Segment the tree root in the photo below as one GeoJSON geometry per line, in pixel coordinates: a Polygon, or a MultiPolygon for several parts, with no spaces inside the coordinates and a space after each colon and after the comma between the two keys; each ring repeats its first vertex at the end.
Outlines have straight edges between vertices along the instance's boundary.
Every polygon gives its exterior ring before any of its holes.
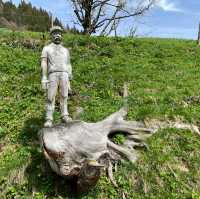
{"type": "Polygon", "coordinates": [[[108,176],[111,182],[116,189],[118,186],[113,176],[113,166],[111,162],[112,161],[109,161],[108,172],[108,176]]]}
{"type": "Polygon", "coordinates": [[[108,147],[109,147],[114,150],[114,151],[118,153],[129,160],[130,162],[134,163],[136,161],[137,157],[132,148],[132,150],[131,150],[127,148],[125,148],[121,146],[117,145],[110,141],[108,141],[108,147]]]}
{"type": "MultiPolygon", "coordinates": [[[[116,162],[122,159],[127,159],[134,164],[138,157],[137,149],[147,148],[146,139],[155,133],[160,129],[167,128],[171,128],[186,129],[195,132],[200,135],[198,127],[192,124],[187,124],[179,122],[152,120],[145,120],[144,122],[132,121],[126,121],[125,118],[128,110],[126,99],[125,102],[124,107],[109,116],[103,120],[96,123],[89,123],[81,121],[73,121],[66,124],[57,125],[51,128],[43,128],[40,132],[40,143],[45,156],[49,162],[52,169],[58,174],[65,177],[69,177],[74,176],[78,178],[78,183],[81,190],[96,184],[100,176],[101,167],[97,165],[102,164],[108,169],[108,175],[113,185],[117,187],[116,181],[114,180],[111,159],[116,162]],[[122,145],[115,144],[110,137],[112,135],[119,133],[119,132],[125,135],[126,139],[122,145]],[[96,166],[88,164],[91,162],[97,162],[96,166]]],[[[128,97],[128,90],[125,85],[125,89],[124,97],[128,97]]]]}

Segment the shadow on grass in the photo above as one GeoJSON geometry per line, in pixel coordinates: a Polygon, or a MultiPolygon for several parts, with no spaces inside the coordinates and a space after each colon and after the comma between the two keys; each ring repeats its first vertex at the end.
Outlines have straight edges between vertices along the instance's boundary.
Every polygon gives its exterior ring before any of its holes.
{"type": "Polygon", "coordinates": [[[64,198],[77,198],[75,187],[76,183],[76,181],[69,181],[59,176],[51,170],[51,169],[48,163],[44,158],[43,154],[37,151],[32,151],[32,155],[30,163],[26,169],[25,174],[28,180],[28,186],[29,190],[33,195],[36,194],[44,194],[41,196],[46,197],[47,195],[47,198],[52,197],[60,196],[64,198]]]}
{"type": "Polygon", "coordinates": [[[77,192],[76,187],[77,179],[73,179],[69,180],[59,176],[52,171],[47,161],[44,157],[40,149],[38,136],[38,132],[43,128],[44,118],[38,118],[31,118],[26,121],[23,128],[21,133],[18,138],[18,142],[24,147],[26,147],[30,154],[30,158],[29,163],[25,171],[25,175],[28,181],[28,191],[34,195],[35,193],[44,198],[47,196],[48,198],[51,197],[60,196],[66,198],[82,198],[85,194],[80,196],[77,192]]]}
{"type": "Polygon", "coordinates": [[[23,128],[18,138],[18,143],[19,143],[24,146],[34,146],[38,145],[38,133],[40,129],[42,129],[44,121],[44,119],[43,117],[39,118],[40,117],[36,118],[29,118],[26,122],[25,120],[23,128]]]}

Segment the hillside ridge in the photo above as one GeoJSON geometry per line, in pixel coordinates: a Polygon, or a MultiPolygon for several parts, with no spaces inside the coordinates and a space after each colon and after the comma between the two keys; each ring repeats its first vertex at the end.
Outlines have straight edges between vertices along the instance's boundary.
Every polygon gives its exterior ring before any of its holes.
{"type": "MultiPolygon", "coordinates": [[[[178,130],[171,128],[161,130],[150,138],[146,150],[141,150],[139,160],[133,166],[125,161],[118,164],[113,174],[120,189],[115,189],[104,173],[95,188],[82,195],[74,195],[68,181],[57,176],[49,168],[39,148],[37,134],[43,126],[44,121],[45,95],[41,89],[40,56],[42,48],[49,40],[48,34],[24,31],[25,32],[12,31],[0,28],[0,139],[0,198],[16,198],[25,199],[29,198],[40,199],[46,198],[55,199],[62,198],[103,199],[122,199],[122,191],[127,198],[155,199],[171,198],[175,199],[185,198],[200,199],[200,170],[199,166],[200,158],[199,152],[200,144],[199,136],[187,130],[178,130]]],[[[72,88],[74,93],[69,100],[69,112],[73,115],[78,105],[84,109],[81,119],[90,122],[97,122],[119,109],[123,103],[123,99],[121,95],[124,82],[129,82],[129,95],[128,99],[129,111],[127,120],[143,121],[152,119],[159,120],[181,121],[199,126],[200,114],[199,86],[200,72],[200,50],[195,41],[189,40],[163,39],[150,38],[92,37],[69,34],[64,34],[63,44],[70,49],[73,72],[72,88]]],[[[121,132],[112,139],[118,144],[123,143],[124,138],[121,132]]],[[[55,122],[60,122],[59,106],[56,102],[55,122]]]]}

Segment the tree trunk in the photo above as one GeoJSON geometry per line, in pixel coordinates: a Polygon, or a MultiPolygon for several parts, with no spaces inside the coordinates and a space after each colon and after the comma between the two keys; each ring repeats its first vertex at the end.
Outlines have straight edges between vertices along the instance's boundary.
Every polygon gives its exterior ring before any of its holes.
{"type": "Polygon", "coordinates": [[[83,33],[87,35],[93,34],[92,33],[91,26],[92,22],[92,18],[91,17],[92,13],[90,12],[92,12],[92,8],[93,2],[92,0],[85,0],[83,4],[84,9],[85,13],[83,27],[84,31],[83,33]]]}
{"type": "Polygon", "coordinates": [[[200,24],[199,22],[198,35],[197,44],[200,45],[200,24]]]}
{"type": "Polygon", "coordinates": [[[197,127],[193,125],[173,122],[161,122],[157,120],[151,120],[143,122],[133,121],[125,121],[124,119],[127,114],[127,108],[123,108],[98,123],[89,123],[82,121],[73,121],[66,124],[60,124],[50,128],[44,128],[39,132],[41,145],[44,154],[53,170],[59,175],[70,178],[75,177],[78,179],[77,184],[79,190],[84,191],[96,184],[100,176],[101,167],[107,168],[109,172],[109,176],[114,185],[117,186],[112,176],[112,171],[111,166],[122,158],[131,161],[133,164],[137,158],[137,148],[146,147],[145,140],[157,131],[158,129],[167,127],[174,128],[188,129],[200,133],[197,127]],[[126,137],[125,142],[121,145],[115,144],[110,137],[118,133],[123,133],[126,137]]]}

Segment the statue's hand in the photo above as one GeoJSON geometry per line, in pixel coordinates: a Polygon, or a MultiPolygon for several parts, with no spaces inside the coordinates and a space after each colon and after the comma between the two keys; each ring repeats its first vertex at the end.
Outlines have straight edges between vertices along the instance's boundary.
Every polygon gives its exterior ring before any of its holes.
{"type": "Polygon", "coordinates": [[[48,80],[45,78],[43,78],[41,82],[42,86],[43,91],[44,90],[47,90],[48,88],[48,80]]]}
{"type": "Polygon", "coordinates": [[[73,75],[71,74],[69,74],[69,80],[72,80],[73,79],[73,75]]]}

